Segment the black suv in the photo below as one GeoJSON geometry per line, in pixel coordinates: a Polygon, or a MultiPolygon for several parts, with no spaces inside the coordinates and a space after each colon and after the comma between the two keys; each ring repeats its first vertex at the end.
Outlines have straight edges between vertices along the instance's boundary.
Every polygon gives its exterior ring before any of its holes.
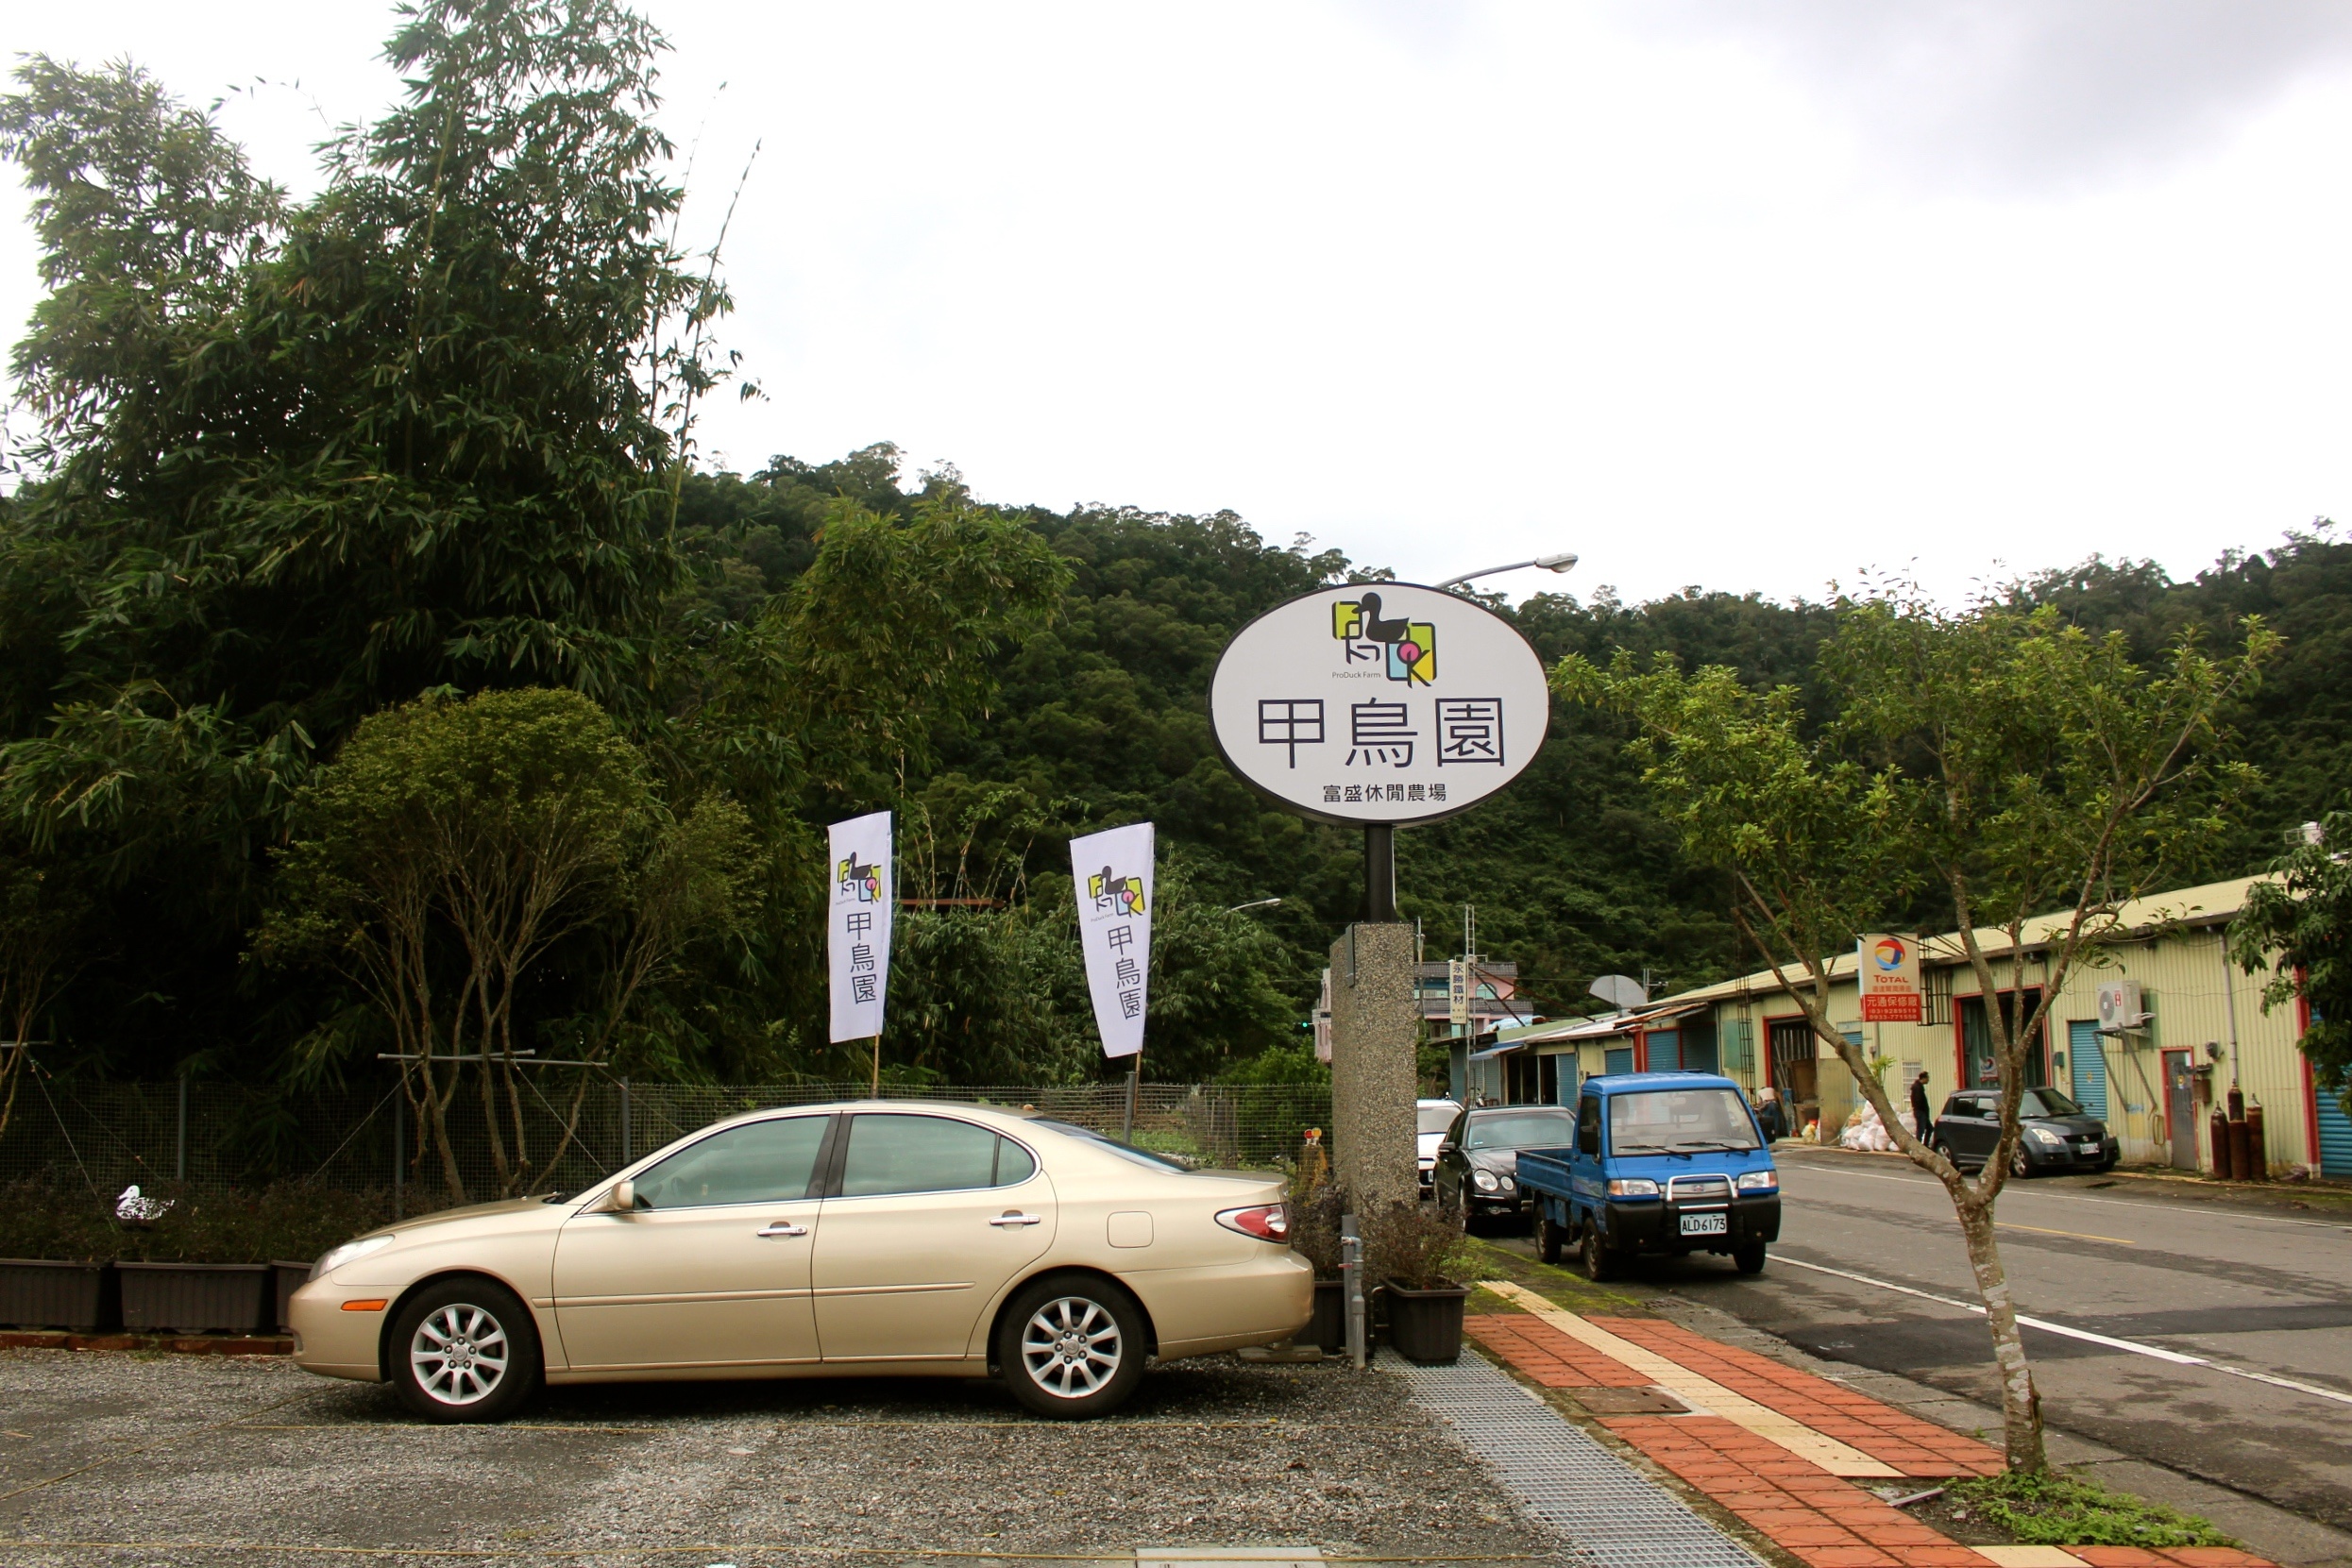
{"type": "MultiPolygon", "coordinates": [[[[2120,1145],[2099,1119],[2091,1116],[2064,1093],[2047,1087],[2023,1089],[2020,1105],[2021,1135],[2010,1163],[2010,1174],[2022,1178],[2054,1171],[2106,1171],[2116,1165],[2120,1145]]],[[[1964,1168],[1981,1167],[1991,1154],[2000,1135],[1999,1089],[1963,1091],[1950,1096],[1935,1124],[1932,1140],[1956,1164],[1964,1168]]]]}

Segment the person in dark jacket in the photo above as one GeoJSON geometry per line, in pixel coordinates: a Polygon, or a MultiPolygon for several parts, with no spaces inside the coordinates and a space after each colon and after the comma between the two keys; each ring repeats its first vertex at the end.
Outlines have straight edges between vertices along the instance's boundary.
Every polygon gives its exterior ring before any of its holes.
{"type": "Polygon", "coordinates": [[[1775,1089],[1768,1087],[1759,1091],[1757,1112],[1761,1128],[1768,1142],[1787,1137],[1787,1129],[1785,1113],[1775,1089]]]}
{"type": "Polygon", "coordinates": [[[1934,1119],[1927,1093],[1927,1075],[1923,1071],[1911,1082],[1910,1100],[1916,1136],[1923,1141],[1931,1137],[1934,1126],[1934,1119]]]}

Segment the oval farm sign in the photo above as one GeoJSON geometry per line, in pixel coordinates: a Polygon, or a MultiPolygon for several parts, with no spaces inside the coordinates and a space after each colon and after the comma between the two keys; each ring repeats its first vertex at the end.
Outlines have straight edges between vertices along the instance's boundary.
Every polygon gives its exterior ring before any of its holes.
{"type": "Polygon", "coordinates": [[[1402,824],[1433,820],[1463,811],[1503,787],[1530,763],[1548,731],[1548,689],[1541,661],[1515,628],[1472,601],[1428,587],[1375,582],[1322,590],[1281,604],[1244,627],[1227,646],[1211,680],[1210,703],[1213,730],[1225,759],[1246,782],[1303,815],[1330,822],[1402,824]]]}

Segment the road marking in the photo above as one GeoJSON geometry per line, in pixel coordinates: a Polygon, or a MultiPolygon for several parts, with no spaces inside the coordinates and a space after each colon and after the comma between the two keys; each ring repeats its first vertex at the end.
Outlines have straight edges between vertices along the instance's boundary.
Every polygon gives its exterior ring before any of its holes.
{"type": "MultiPolygon", "coordinates": [[[[2352,1394],[2149,1344],[2104,1335],[2018,1313],[2016,1321],[2023,1326],[2179,1365],[2193,1366],[2350,1406],[2352,1394]]],[[[1777,1262],[1842,1278],[1981,1315],[1988,1313],[1985,1307],[1843,1270],[1774,1254],[1777,1262]]]]}
{"type": "Polygon", "coordinates": [[[1996,1225],[2001,1228],[2131,1246],[2137,1246],[2138,1242],[2130,1239],[2022,1224],[2005,1221],[1995,1221],[1996,1225]]]}
{"type": "MultiPolygon", "coordinates": [[[[2230,1219],[2310,1228],[2319,1228],[2342,1233],[2352,1232],[2352,1223],[2247,1213],[2236,1209],[2219,1210],[2171,1207],[2151,1200],[2099,1198],[2044,1190],[2022,1191],[2022,1184],[2013,1179],[2004,1187],[2002,1196],[2019,1195],[2050,1201],[2124,1206],[2144,1211],[2153,1208],[2168,1213],[2224,1214],[2230,1219]]],[[[1792,1162],[1784,1169],[1917,1186],[1943,1192],[1942,1183],[1931,1175],[1906,1176],[1846,1170],[1807,1158],[1792,1157],[1792,1162]]]]}
{"type": "Polygon", "coordinates": [[[1618,1337],[1532,1291],[1507,1281],[1482,1281],[1481,1287],[1515,1303],[1550,1326],[1616,1359],[1684,1400],[1749,1430],[1836,1475],[1853,1477],[1894,1477],[1903,1473],[1790,1417],[1751,1401],[1672,1359],[1618,1337]]]}

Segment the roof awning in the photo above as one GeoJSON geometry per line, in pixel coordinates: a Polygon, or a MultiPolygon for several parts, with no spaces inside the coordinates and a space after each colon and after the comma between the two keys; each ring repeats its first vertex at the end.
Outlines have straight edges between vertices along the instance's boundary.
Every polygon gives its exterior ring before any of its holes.
{"type": "Polygon", "coordinates": [[[1527,1042],[1521,1041],[1504,1042],[1483,1050],[1469,1053],[1465,1060],[1478,1061],[1490,1059],[1500,1055],[1521,1050],[1527,1042]]]}
{"type": "Polygon", "coordinates": [[[1645,1008],[1606,1018],[1575,1020],[1515,1033],[1513,1045],[1596,1040],[1622,1037],[1642,1030],[1653,1029],[1710,1007],[1713,1003],[1704,1001],[1645,1008]]]}

